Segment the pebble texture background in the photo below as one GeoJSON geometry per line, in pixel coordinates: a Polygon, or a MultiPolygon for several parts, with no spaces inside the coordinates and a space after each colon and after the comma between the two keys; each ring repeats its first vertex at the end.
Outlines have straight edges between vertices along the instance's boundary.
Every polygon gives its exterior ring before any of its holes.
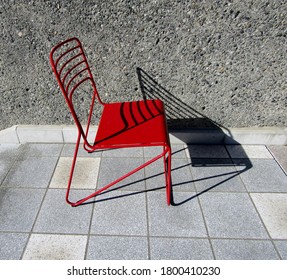
{"type": "MultiPolygon", "coordinates": [[[[176,1],[162,0],[115,0],[97,1],[87,0],[23,1],[1,0],[0,5],[1,38],[0,43],[0,130],[16,124],[69,124],[73,123],[50,67],[49,62],[49,53],[52,47],[60,41],[75,36],[82,41],[103,101],[141,100],[144,95],[148,97],[160,97],[165,100],[170,123],[179,128],[186,125],[205,126],[214,123],[227,127],[273,126],[278,127],[287,126],[287,88],[286,53],[287,2],[283,0],[236,0],[232,1],[184,0],[176,1]],[[150,89],[144,85],[149,81],[150,89]]],[[[81,99],[82,105],[88,101],[81,99]]]]}

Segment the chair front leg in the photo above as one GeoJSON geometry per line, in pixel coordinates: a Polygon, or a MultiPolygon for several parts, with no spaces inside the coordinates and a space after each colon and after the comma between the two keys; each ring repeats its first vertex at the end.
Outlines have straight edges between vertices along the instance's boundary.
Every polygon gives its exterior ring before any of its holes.
{"type": "Polygon", "coordinates": [[[69,199],[69,195],[72,182],[75,166],[77,158],[78,152],[81,136],[80,132],[79,131],[74,154],[71,169],[70,171],[70,175],[67,188],[66,195],[66,202],[72,206],[76,206],[76,203],[71,202],[69,199]]]}

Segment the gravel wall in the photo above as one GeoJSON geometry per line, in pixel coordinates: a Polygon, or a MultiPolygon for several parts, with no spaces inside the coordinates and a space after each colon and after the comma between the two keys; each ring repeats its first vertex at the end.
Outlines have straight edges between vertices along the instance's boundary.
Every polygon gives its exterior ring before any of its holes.
{"type": "MultiPolygon", "coordinates": [[[[81,40],[86,51],[102,99],[107,102],[112,101],[138,100],[144,97],[152,98],[159,97],[165,100],[170,125],[176,128],[209,126],[213,124],[226,127],[242,127],[265,126],[282,127],[287,125],[287,88],[286,53],[287,2],[278,0],[191,1],[127,0],[86,1],[82,0],[44,1],[14,1],[2,0],[0,6],[1,37],[0,68],[0,130],[16,124],[71,124],[72,120],[49,65],[49,53],[51,48],[60,41],[75,36],[81,40]]],[[[82,99],[83,106],[87,100],[82,99]]]]}

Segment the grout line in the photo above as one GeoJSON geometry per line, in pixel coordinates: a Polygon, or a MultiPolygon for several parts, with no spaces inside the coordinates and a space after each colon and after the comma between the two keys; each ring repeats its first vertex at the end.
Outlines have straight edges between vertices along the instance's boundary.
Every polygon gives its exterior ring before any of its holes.
{"type": "MultiPolygon", "coordinates": [[[[180,236],[172,235],[168,236],[160,235],[152,235],[151,238],[172,239],[185,239],[190,240],[188,239],[205,240],[209,239],[212,240],[238,240],[259,241],[272,241],[268,238],[262,238],[238,237],[214,237],[206,236],[208,237],[201,236],[203,237],[197,236],[180,236]]],[[[67,236],[65,235],[72,236],[86,236],[89,234],[85,233],[74,233],[52,232],[44,232],[36,231],[31,234],[46,235],[58,235],[67,236]]],[[[90,234],[90,236],[94,236],[115,237],[138,237],[145,238],[148,236],[146,235],[140,234],[142,235],[126,234],[121,235],[119,234],[110,234],[97,233],[93,234],[90,234]]],[[[0,231],[0,236],[2,233],[9,234],[29,234],[29,232],[17,231],[0,231]]],[[[274,241],[282,241],[286,243],[287,239],[281,239],[274,239],[274,241]]]]}
{"type": "Polygon", "coordinates": [[[2,188],[2,183],[3,184],[10,173],[12,169],[16,163],[17,161],[18,163],[18,156],[15,157],[15,158],[11,163],[10,169],[9,167],[5,175],[1,181],[0,182],[0,189],[3,188],[6,188],[3,186],[2,188]]]}
{"type": "Polygon", "coordinates": [[[275,161],[277,164],[281,169],[286,176],[287,176],[287,169],[286,171],[277,159],[275,155],[273,153],[268,147],[267,145],[266,147],[267,149],[272,156],[275,161]]]}
{"type": "Polygon", "coordinates": [[[17,139],[19,144],[21,144],[19,135],[18,134],[18,125],[16,125],[15,132],[17,139]]]}
{"type": "Polygon", "coordinates": [[[197,199],[201,213],[203,220],[206,231],[208,241],[209,241],[210,246],[214,261],[215,260],[216,260],[215,252],[211,241],[211,236],[210,238],[209,232],[206,221],[203,209],[201,203],[199,196],[197,196],[197,199]]]}
{"type": "MultiPolygon", "coordinates": [[[[206,231],[207,237],[210,247],[212,253],[213,259],[216,259],[214,250],[212,245],[211,238],[210,238],[208,229],[205,217],[201,203],[195,183],[195,180],[192,171],[192,164],[190,164],[189,167],[189,171],[192,181],[195,192],[196,197],[200,210],[200,212],[202,216],[203,221],[206,231]]],[[[190,159],[191,162],[192,160],[191,155],[189,153],[190,159]]],[[[185,150],[188,151],[188,150],[189,149],[185,150]]]]}

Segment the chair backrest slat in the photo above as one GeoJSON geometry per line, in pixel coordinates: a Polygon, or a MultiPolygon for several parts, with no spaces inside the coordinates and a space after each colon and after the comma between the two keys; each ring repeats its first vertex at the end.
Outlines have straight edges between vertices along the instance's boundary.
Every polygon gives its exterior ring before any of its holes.
{"type": "Polygon", "coordinates": [[[63,84],[65,84],[65,81],[66,79],[72,71],[80,65],[80,64],[85,63],[84,59],[83,61],[80,61],[80,62],[76,64],[67,71],[62,79],[63,84]]]}
{"type": "MultiPolygon", "coordinates": [[[[70,93],[69,88],[70,86],[74,80],[84,72],[87,71],[88,68],[87,67],[83,69],[78,72],[74,75],[72,77],[69,81],[65,87],[67,94],[69,98],[70,100],[72,95],[71,96],[72,90],[70,93]]],[[[78,84],[82,84],[82,82],[92,78],[88,77],[85,77],[85,78],[76,83],[73,87],[73,89],[76,87],[78,87],[78,84]]]]}
{"type": "Polygon", "coordinates": [[[80,41],[76,38],[71,38],[59,44],[51,50],[50,57],[50,62],[60,87],[67,103],[77,126],[84,139],[85,144],[89,145],[87,138],[89,130],[90,123],[95,100],[96,98],[100,104],[104,104],[101,100],[99,95],[88,63],[80,41]],[[73,96],[78,89],[86,82],[92,87],[91,98],[91,103],[88,109],[89,113],[87,121],[87,128],[85,132],[79,119],[73,103],[73,96]]]}
{"type": "Polygon", "coordinates": [[[62,72],[69,63],[70,63],[75,59],[83,55],[80,53],[76,55],[71,58],[64,63],[59,70],[59,74],[61,77],[62,72]]]}
{"type": "Polygon", "coordinates": [[[69,94],[69,99],[72,100],[73,94],[76,89],[83,83],[88,80],[90,80],[90,77],[87,77],[83,79],[75,85],[73,87],[69,94]]]}
{"type": "MultiPolygon", "coordinates": [[[[74,47],[70,49],[69,49],[60,55],[55,62],[56,67],[57,66],[59,62],[64,56],[73,51],[77,49],[77,48],[81,48],[78,46],[76,46],[74,47]]],[[[61,45],[57,47],[59,47],[63,45],[64,44],[59,44],[61,45]]]]}

